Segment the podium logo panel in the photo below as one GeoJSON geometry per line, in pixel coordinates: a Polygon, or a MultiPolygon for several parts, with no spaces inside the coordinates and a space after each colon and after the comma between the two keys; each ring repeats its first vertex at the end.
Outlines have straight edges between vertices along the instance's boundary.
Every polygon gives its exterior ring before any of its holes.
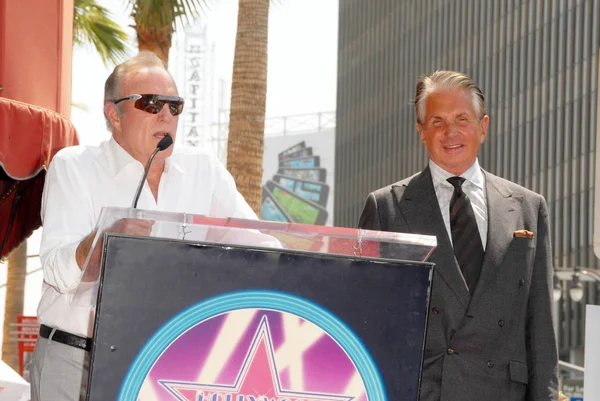
{"type": "Polygon", "coordinates": [[[199,303],[184,310],[160,328],[143,347],[130,368],[119,393],[118,401],[377,401],[386,399],[382,382],[376,366],[358,337],[340,319],[318,305],[296,296],[273,291],[243,291],[226,294],[199,303]]]}

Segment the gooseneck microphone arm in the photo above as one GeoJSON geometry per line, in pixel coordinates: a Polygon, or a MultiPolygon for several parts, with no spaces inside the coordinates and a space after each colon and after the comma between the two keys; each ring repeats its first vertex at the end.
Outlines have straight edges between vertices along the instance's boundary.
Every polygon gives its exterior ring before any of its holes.
{"type": "Polygon", "coordinates": [[[155,151],[153,152],[148,161],[145,169],[144,174],[137,188],[133,203],[133,208],[137,208],[137,204],[143,187],[150,169],[152,163],[154,158],[158,152],[165,150],[170,147],[173,143],[173,138],[169,135],[165,135],[159,142],[155,151]]]}

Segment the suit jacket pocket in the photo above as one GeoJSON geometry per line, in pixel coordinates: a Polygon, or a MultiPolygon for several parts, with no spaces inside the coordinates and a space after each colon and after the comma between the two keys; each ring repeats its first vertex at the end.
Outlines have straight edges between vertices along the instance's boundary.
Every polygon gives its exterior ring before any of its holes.
{"type": "Polygon", "coordinates": [[[510,361],[509,363],[510,389],[510,394],[509,401],[525,401],[526,397],[528,378],[528,372],[527,365],[524,363],[516,361],[510,361]]]}
{"type": "Polygon", "coordinates": [[[525,266],[532,266],[534,260],[535,254],[535,249],[536,243],[535,238],[514,238],[510,249],[508,252],[512,254],[515,265],[520,267],[525,266]]]}
{"type": "Polygon", "coordinates": [[[510,361],[509,366],[510,380],[521,383],[526,384],[528,383],[528,369],[526,364],[518,361],[510,361]]]}
{"type": "Polygon", "coordinates": [[[516,247],[517,246],[521,246],[529,248],[535,248],[536,246],[536,238],[530,238],[520,237],[518,238],[514,238],[513,241],[516,247]]]}

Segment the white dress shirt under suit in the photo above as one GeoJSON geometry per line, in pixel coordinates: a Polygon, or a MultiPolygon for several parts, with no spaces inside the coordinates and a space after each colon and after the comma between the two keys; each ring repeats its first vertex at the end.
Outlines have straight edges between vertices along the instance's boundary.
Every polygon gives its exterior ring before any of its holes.
{"type": "MultiPolygon", "coordinates": [[[[461,187],[470,199],[475,215],[484,251],[486,247],[488,226],[488,216],[485,188],[485,178],[479,165],[477,158],[469,169],[459,176],[466,178],[461,187]]],[[[429,160],[429,166],[436,195],[445,226],[451,243],[452,239],[450,223],[450,213],[449,206],[455,188],[446,180],[454,175],[446,171],[436,164],[431,160],[429,160]]]]}
{"type": "MultiPolygon", "coordinates": [[[[75,260],[75,251],[81,240],[96,229],[101,210],[105,206],[130,207],[144,169],[141,163],[132,158],[113,138],[98,146],[79,146],[62,149],[54,158],[47,173],[42,203],[43,232],[40,253],[44,276],[43,293],[38,309],[38,319],[41,324],[84,337],[91,337],[93,326],[93,310],[89,307],[69,302],[71,293],[80,283],[81,271],[75,260]]],[[[166,160],[156,200],[146,182],[137,205],[141,209],[188,213],[221,217],[258,218],[236,189],[233,178],[215,156],[200,149],[183,147],[174,149],[172,156],[166,160]]]]}

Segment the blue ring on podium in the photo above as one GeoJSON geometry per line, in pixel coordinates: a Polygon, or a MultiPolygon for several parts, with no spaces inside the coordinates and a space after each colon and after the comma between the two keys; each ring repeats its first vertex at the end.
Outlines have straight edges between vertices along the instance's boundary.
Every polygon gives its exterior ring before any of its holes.
{"type": "Polygon", "coordinates": [[[294,314],[317,325],[332,337],[346,352],[356,367],[365,385],[367,399],[375,401],[387,401],[384,386],[378,370],[366,348],[349,327],[334,315],[316,304],[299,297],[274,291],[240,291],[219,296],[203,301],[184,310],[162,326],[150,339],[138,354],[128,371],[120,390],[117,401],[136,401],[144,380],[155,362],[166,348],[180,335],[199,323],[217,315],[235,310],[252,308],[261,309],[269,309],[294,314]]]}

